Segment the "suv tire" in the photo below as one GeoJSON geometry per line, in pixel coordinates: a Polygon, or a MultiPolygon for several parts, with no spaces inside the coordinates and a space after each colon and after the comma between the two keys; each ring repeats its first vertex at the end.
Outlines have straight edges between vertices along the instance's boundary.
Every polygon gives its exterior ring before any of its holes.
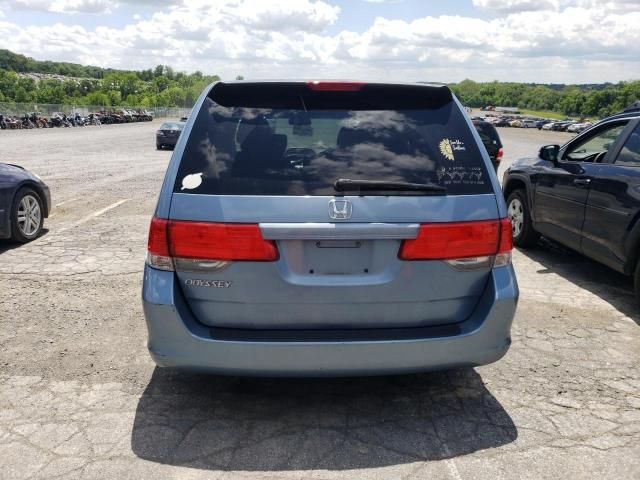
{"type": "Polygon", "coordinates": [[[11,210],[11,225],[12,239],[17,242],[24,243],[31,241],[38,237],[42,231],[44,220],[44,214],[43,203],[38,193],[30,188],[22,188],[17,193],[14,199],[11,210]]]}
{"type": "Polygon", "coordinates": [[[540,234],[534,230],[531,220],[530,210],[526,198],[525,190],[519,189],[512,191],[507,200],[507,211],[512,223],[513,241],[515,246],[526,248],[535,246],[540,236],[540,234]]]}

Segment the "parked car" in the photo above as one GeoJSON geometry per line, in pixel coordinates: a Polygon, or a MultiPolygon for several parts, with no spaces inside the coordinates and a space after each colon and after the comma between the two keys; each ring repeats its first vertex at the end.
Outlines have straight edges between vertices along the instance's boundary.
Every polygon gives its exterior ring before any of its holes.
{"type": "Polygon", "coordinates": [[[567,127],[567,131],[570,132],[575,133],[579,133],[590,127],[593,124],[589,122],[585,122],[581,123],[575,123],[567,127]]]}
{"type": "Polygon", "coordinates": [[[504,355],[510,345],[510,328],[519,293],[511,259],[511,230],[502,193],[466,114],[447,86],[337,82],[219,82],[209,86],[193,110],[190,129],[178,140],[151,223],[142,295],[149,336],[148,347],[157,365],[231,374],[294,375],[358,375],[423,371],[491,363],[504,355]],[[305,112],[313,128],[312,134],[297,135],[288,119],[305,112]]]}
{"type": "Polygon", "coordinates": [[[504,153],[503,149],[503,145],[496,129],[492,124],[483,120],[473,120],[474,125],[479,134],[483,144],[488,153],[495,170],[497,172],[499,165],[504,153]]]}
{"type": "Polygon", "coordinates": [[[569,121],[561,121],[559,122],[554,122],[553,126],[551,128],[552,131],[566,131],[567,129],[573,122],[569,121]]]}
{"type": "Polygon", "coordinates": [[[508,119],[504,118],[497,118],[496,120],[491,123],[496,127],[506,127],[510,126],[510,122],[508,119]]]}
{"type": "Polygon", "coordinates": [[[520,119],[516,119],[509,121],[509,127],[521,128],[522,126],[522,120],[520,119]]]}
{"type": "Polygon", "coordinates": [[[556,122],[549,122],[542,125],[541,130],[553,130],[553,128],[556,122]]]}
{"type": "Polygon", "coordinates": [[[41,234],[44,223],[44,219],[48,217],[51,207],[51,200],[49,187],[35,174],[17,165],[0,163],[0,239],[11,239],[23,243],[33,240],[41,234]]]}
{"type": "Polygon", "coordinates": [[[548,145],[541,148],[537,157],[517,160],[504,174],[503,187],[513,228],[514,243],[518,246],[532,248],[542,234],[620,272],[634,276],[636,292],[640,296],[640,220],[640,197],[637,193],[640,188],[640,111],[629,110],[624,113],[607,118],[577,136],[562,146],[548,145]]]}
{"type": "Polygon", "coordinates": [[[520,127],[525,128],[537,128],[537,121],[532,119],[523,119],[522,121],[521,119],[520,127]]]}
{"type": "Polygon", "coordinates": [[[181,121],[179,122],[164,122],[156,132],[156,149],[160,150],[164,148],[174,148],[183,129],[184,129],[185,123],[181,121]]]}

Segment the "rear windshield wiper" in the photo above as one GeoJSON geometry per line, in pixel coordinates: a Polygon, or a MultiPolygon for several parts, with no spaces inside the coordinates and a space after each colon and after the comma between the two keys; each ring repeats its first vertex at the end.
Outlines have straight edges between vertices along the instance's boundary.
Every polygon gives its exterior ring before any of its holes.
{"type": "Polygon", "coordinates": [[[419,192],[436,195],[446,193],[446,188],[432,183],[414,183],[393,181],[375,180],[341,179],[334,181],[334,189],[339,192],[350,191],[378,191],[419,192]]]}

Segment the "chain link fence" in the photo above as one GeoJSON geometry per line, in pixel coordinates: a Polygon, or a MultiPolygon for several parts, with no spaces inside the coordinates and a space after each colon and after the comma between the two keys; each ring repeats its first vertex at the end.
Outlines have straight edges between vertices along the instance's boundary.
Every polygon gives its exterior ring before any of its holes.
{"type": "Polygon", "coordinates": [[[102,111],[113,111],[118,112],[123,109],[128,110],[144,110],[151,113],[154,118],[180,118],[189,115],[191,108],[167,107],[156,107],[152,108],[140,107],[118,106],[79,105],[67,104],[47,104],[25,103],[0,102],[0,115],[20,117],[35,112],[40,116],[49,117],[58,112],[68,115],[74,115],[78,113],[83,116],[102,111]]]}

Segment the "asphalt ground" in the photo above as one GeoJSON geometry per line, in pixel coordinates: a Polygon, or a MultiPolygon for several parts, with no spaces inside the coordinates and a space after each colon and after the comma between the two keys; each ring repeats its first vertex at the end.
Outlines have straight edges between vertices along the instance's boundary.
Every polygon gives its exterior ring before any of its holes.
{"type": "MultiPolygon", "coordinates": [[[[514,323],[512,348],[503,360],[485,367],[429,374],[373,378],[329,379],[258,379],[193,375],[155,368],[145,349],[146,331],[139,297],[147,229],[171,152],[154,150],[155,123],[62,129],[0,132],[0,161],[19,164],[39,174],[51,186],[54,208],[43,236],[27,246],[0,242],[0,479],[45,478],[172,479],[227,478],[475,479],[640,478],[640,309],[634,300],[631,280],[544,239],[535,249],[513,253],[522,295],[514,323]]],[[[571,135],[533,130],[499,129],[505,148],[505,168],[513,158],[535,153],[540,145],[565,141],[571,135]]]]}

